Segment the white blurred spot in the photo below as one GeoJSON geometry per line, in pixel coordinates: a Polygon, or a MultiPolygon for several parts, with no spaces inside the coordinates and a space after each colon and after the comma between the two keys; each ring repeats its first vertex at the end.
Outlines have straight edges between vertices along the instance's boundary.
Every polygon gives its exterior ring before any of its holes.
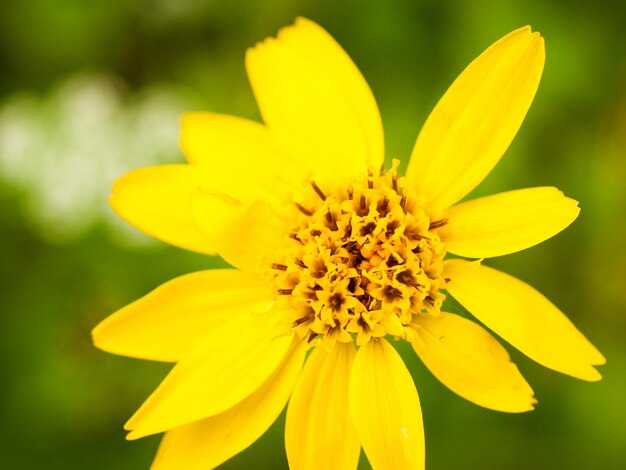
{"type": "Polygon", "coordinates": [[[55,241],[66,241],[79,236],[95,223],[104,223],[121,243],[135,245],[152,243],[151,239],[117,220],[108,205],[107,200],[114,179],[135,167],[183,161],[177,144],[180,114],[191,107],[188,99],[176,88],[164,86],[154,87],[130,96],[114,78],[106,76],[77,76],[69,79],[43,100],[27,95],[13,95],[0,108],[0,180],[24,195],[25,211],[43,236],[55,241]]]}

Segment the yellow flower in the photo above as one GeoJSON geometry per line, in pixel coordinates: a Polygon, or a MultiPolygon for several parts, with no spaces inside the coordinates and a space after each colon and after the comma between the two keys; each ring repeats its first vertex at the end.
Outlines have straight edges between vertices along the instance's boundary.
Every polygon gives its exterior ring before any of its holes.
{"type": "Polygon", "coordinates": [[[405,177],[397,174],[397,160],[385,172],[381,118],[369,87],[349,57],[323,29],[307,19],[302,19],[247,51],[246,66],[265,124],[212,113],[189,113],[183,117],[181,146],[190,164],[157,166],[133,171],[116,181],[110,201],[120,216],[147,233],[179,247],[221,256],[238,269],[202,271],[176,278],[104,320],[93,332],[95,346],[116,354],[177,364],[126,425],[130,439],[166,432],[152,469],[204,469],[215,467],[247,447],[266,431],[288,402],[285,443],[291,469],[356,468],[361,446],[375,469],[424,469],[425,451],[419,398],[411,376],[387,338],[406,339],[433,374],[454,392],[479,405],[508,413],[532,410],[534,394],[502,346],[481,326],[461,316],[440,311],[447,291],[485,325],[529,357],[549,368],[590,382],[601,378],[593,366],[604,363],[604,358],[551,302],[524,282],[481,264],[480,260],[523,250],[557,234],[578,217],[578,203],[551,186],[523,189],[457,203],[481,182],[502,156],[518,130],[536,92],[544,64],[544,40],[525,26],[497,41],[467,67],[436,106],[418,136],[405,177]],[[444,258],[447,252],[477,261],[444,258]]]}

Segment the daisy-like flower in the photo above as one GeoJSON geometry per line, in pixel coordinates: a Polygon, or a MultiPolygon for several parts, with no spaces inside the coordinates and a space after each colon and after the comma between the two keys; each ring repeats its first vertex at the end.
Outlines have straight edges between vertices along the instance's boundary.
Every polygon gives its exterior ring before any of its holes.
{"type": "Polygon", "coordinates": [[[237,269],[201,271],[176,278],[105,319],[93,332],[94,342],[100,349],[125,356],[176,363],[171,372],[126,424],[129,439],[165,432],[152,469],[206,469],[215,467],[249,446],[267,430],[288,402],[284,443],[291,469],[356,469],[361,446],[374,469],[422,469],[426,462],[421,410],[415,384],[389,338],[407,340],[430,371],[452,391],[479,405],[506,413],[533,410],[533,392],[503,347],[484,328],[466,318],[440,310],[449,293],[486,326],[529,357],[549,368],[590,382],[601,378],[593,366],[605,363],[602,355],[548,299],[525,283],[481,263],[482,259],[513,253],[544,241],[567,227],[579,214],[577,203],[552,187],[522,189],[459,203],[494,167],[516,134],[536,92],[544,64],[544,41],[526,26],[501,38],[468,66],[439,101],[418,136],[405,177],[397,174],[398,160],[385,170],[381,119],[371,91],[355,65],[326,31],[307,19],[302,19],[247,51],[246,67],[265,124],[213,113],[190,113],[183,116],[181,145],[189,163],[139,169],[122,176],[115,184],[110,202],[119,215],[143,231],[173,245],[207,254],[218,254],[237,269]],[[445,260],[447,252],[459,257],[445,260]]]}

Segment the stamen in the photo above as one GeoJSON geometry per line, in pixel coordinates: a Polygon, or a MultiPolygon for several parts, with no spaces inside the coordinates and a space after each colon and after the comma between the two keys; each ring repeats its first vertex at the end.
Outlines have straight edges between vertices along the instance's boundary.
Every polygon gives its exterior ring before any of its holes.
{"type": "Polygon", "coordinates": [[[272,263],[271,267],[274,269],[284,271],[286,271],[288,267],[286,265],[277,263],[272,263]]]}
{"type": "Polygon", "coordinates": [[[399,202],[400,207],[404,210],[406,205],[406,195],[403,194],[401,197],[400,204],[399,202]]]}
{"type": "Polygon", "coordinates": [[[314,278],[318,279],[324,277],[327,271],[326,267],[324,265],[323,269],[321,269],[311,273],[311,276],[314,278]]]}
{"type": "Polygon", "coordinates": [[[338,229],[338,227],[332,213],[330,211],[326,213],[326,220],[330,229],[333,231],[339,230],[338,229]]]}
{"type": "Polygon", "coordinates": [[[396,173],[393,173],[392,176],[392,187],[394,191],[398,194],[398,181],[397,183],[398,177],[396,173]]]}
{"type": "Polygon", "coordinates": [[[322,232],[321,231],[317,229],[314,229],[310,231],[311,236],[316,237],[320,235],[321,235],[322,232]]]}
{"type": "Polygon", "coordinates": [[[293,239],[303,245],[304,245],[304,242],[299,238],[297,234],[293,233],[288,236],[293,239]]]}
{"type": "Polygon", "coordinates": [[[359,317],[359,318],[357,321],[358,324],[362,329],[364,333],[368,333],[372,330],[371,329],[369,325],[365,320],[363,317],[359,317]]]}
{"type": "Polygon", "coordinates": [[[397,256],[393,255],[387,260],[387,266],[391,268],[392,267],[396,266],[403,263],[401,262],[405,261],[401,259],[396,257],[397,256]]]}
{"type": "Polygon", "coordinates": [[[383,288],[382,292],[384,299],[388,302],[392,302],[403,297],[402,291],[389,285],[388,285],[383,288]]]}
{"type": "Polygon", "coordinates": [[[421,235],[415,230],[409,230],[405,232],[407,237],[411,240],[416,241],[414,240],[419,240],[428,239],[428,237],[421,235]]]}
{"type": "Polygon", "coordinates": [[[301,259],[296,258],[294,262],[295,264],[304,269],[308,269],[308,268],[301,259]]]}
{"type": "Polygon", "coordinates": [[[360,198],[359,205],[360,203],[359,210],[360,208],[358,215],[362,216],[366,215],[367,211],[367,208],[366,199],[364,195],[361,195],[360,198]]]}
{"type": "Polygon", "coordinates": [[[440,228],[444,226],[448,223],[448,219],[444,218],[436,221],[432,221],[429,226],[429,230],[440,228]]]}
{"type": "Polygon", "coordinates": [[[428,295],[425,299],[431,306],[434,306],[435,304],[435,300],[432,296],[428,295]]]}
{"type": "Polygon", "coordinates": [[[327,197],[326,196],[319,187],[314,181],[311,181],[311,185],[313,189],[316,193],[322,200],[323,201],[325,201],[327,197]]]}
{"type": "Polygon", "coordinates": [[[386,237],[388,238],[392,236],[397,228],[400,226],[400,222],[396,220],[392,220],[387,226],[385,233],[386,237]]]}
{"type": "Polygon", "coordinates": [[[291,295],[293,291],[293,289],[278,289],[278,294],[283,295],[291,295]]]}
{"type": "Polygon", "coordinates": [[[313,212],[307,209],[297,202],[295,202],[296,207],[303,213],[308,216],[312,216],[313,214],[313,212]]]}
{"type": "Polygon", "coordinates": [[[375,222],[371,222],[367,224],[363,226],[362,226],[359,232],[361,236],[366,236],[372,234],[376,227],[377,226],[375,222]]]}
{"type": "Polygon", "coordinates": [[[340,294],[334,294],[328,298],[328,307],[329,307],[334,311],[339,311],[341,307],[345,302],[345,301],[344,297],[340,294]]]}
{"type": "Polygon", "coordinates": [[[388,208],[389,200],[385,197],[378,203],[377,207],[378,213],[379,211],[380,216],[384,217],[388,212],[388,208]]]}
{"type": "Polygon", "coordinates": [[[415,284],[415,280],[413,274],[410,270],[406,270],[397,274],[396,277],[397,281],[403,284],[408,285],[413,285],[415,284]]]}
{"type": "Polygon", "coordinates": [[[297,319],[292,323],[292,327],[296,327],[304,323],[312,321],[314,317],[313,315],[309,314],[310,315],[306,315],[297,319]]]}

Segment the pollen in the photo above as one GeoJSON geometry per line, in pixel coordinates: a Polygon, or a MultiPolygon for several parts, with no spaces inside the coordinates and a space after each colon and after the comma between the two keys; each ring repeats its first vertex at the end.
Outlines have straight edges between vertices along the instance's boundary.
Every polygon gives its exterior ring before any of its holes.
{"type": "Polygon", "coordinates": [[[447,224],[447,220],[429,214],[423,200],[397,174],[398,161],[394,160],[392,168],[378,175],[369,174],[367,178],[344,187],[326,187],[313,181],[298,201],[291,202],[293,223],[285,247],[271,265],[277,293],[294,307],[292,327],[300,337],[318,341],[325,340],[365,344],[372,338],[388,335],[409,339],[415,335],[414,322],[419,315],[438,315],[445,295],[440,292],[448,280],[442,277],[445,248],[436,231],[447,224]]]}

